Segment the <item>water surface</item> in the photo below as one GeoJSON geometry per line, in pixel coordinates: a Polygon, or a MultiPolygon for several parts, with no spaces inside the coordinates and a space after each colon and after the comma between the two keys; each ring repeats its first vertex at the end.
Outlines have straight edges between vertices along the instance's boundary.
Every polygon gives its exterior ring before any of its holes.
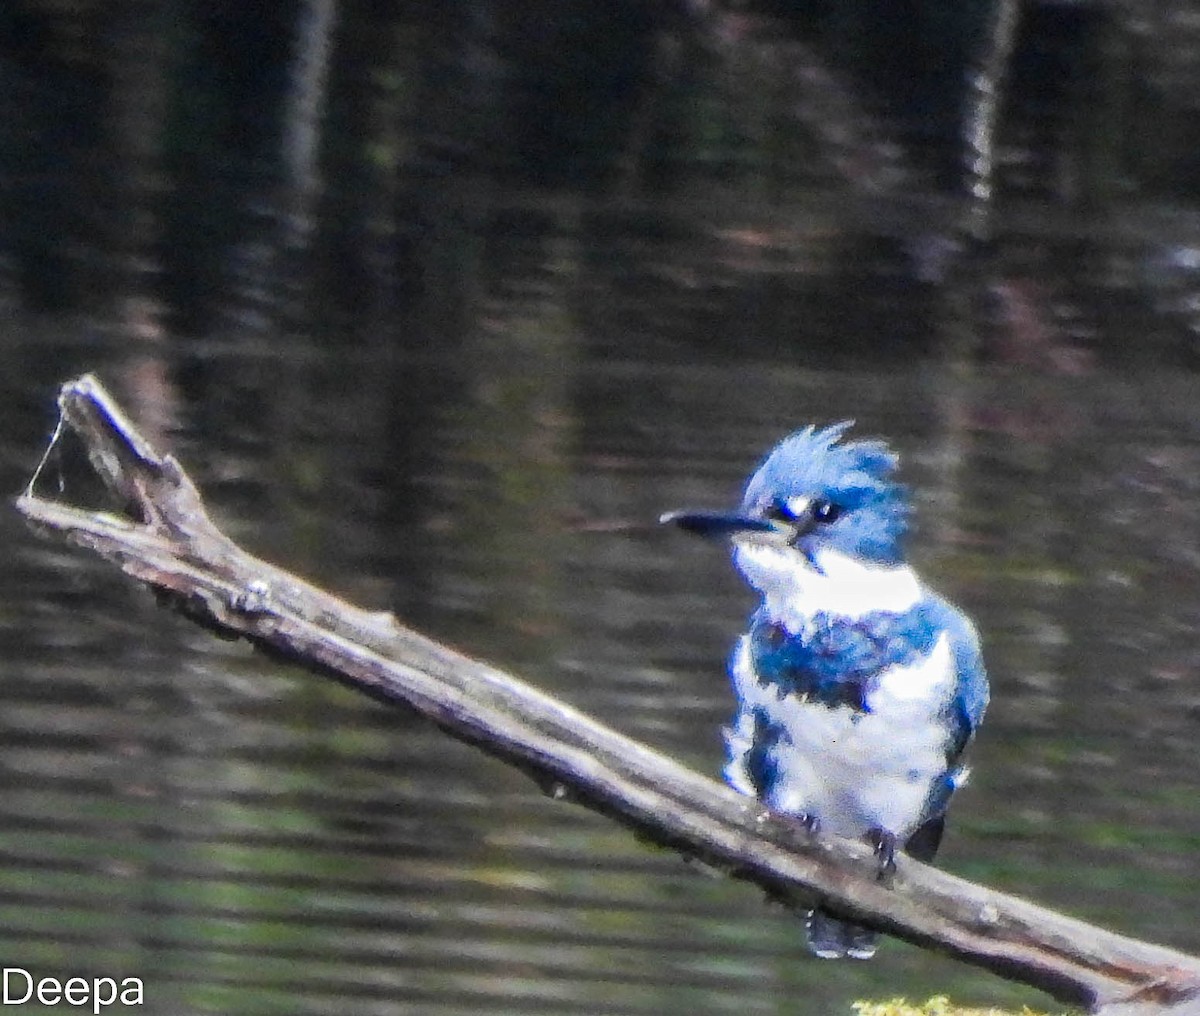
{"type": "MultiPolygon", "coordinates": [[[[738,220],[700,226],[573,205],[573,214],[499,204],[470,220],[471,258],[451,266],[434,299],[399,319],[239,325],[198,337],[163,332],[141,340],[64,317],[10,313],[0,329],[13,369],[4,376],[3,468],[14,493],[29,477],[53,425],[52,396],[61,379],[93,369],[199,481],[219,522],[248,548],[522,677],[700,770],[716,773],[730,704],[723,661],[753,602],[720,551],[652,524],[664,509],[729,504],[764,450],[794,426],[848,418],[897,445],[920,511],[911,554],[931,583],[972,612],[983,634],[994,697],[940,862],[952,871],[1139,937],[1200,951],[1194,749],[1200,640],[1200,388],[1182,299],[1192,281],[1144,240],[1006,235],[985,265],[968,315],[948,288],[923,280],[905,243],[860,227],[821,239],[807,227],[738,220]]],[[[5,964],[48,973],[135,974],[146,981],[146,1013],[682,1014],[847,1012],[853,998],[949,993],[965,1001],[1042,1004],[1037,994],[893,941],[868,965],[810,961],[796,920],[744,885],[712,878],[577,807],[545,799],[531,782],[415,719],[197,630],[88,556],[34,540],[11,511],[2,520],[9,557],[0,592],[5,679],[0,686],[0,948],[5,964]]],[[[41,482],[83,491],[77,471],[52,459],[41,482]]]]}

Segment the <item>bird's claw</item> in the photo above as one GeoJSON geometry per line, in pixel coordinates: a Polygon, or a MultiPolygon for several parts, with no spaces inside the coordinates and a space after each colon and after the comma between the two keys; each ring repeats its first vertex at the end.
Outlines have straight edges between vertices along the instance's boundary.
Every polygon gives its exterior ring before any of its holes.
{"type": "Polygon", "coordinates": [[[867,836],[868,841],[873,847],[878,864],[877,879],[883,883],[890,883],[896,872],[896,865],[895,856],[897,841],[895,834],[883,829],[872,829],[867,836]]]}

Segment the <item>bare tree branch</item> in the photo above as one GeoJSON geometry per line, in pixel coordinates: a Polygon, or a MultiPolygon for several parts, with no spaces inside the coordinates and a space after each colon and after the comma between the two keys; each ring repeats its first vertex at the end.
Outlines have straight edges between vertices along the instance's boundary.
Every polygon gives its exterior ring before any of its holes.
{"type": "Polygon", "coordinates": [[[211,522],[197,489],[174,458],[154,451],[95,378],[89,375],[63,385],[59,398],[61,425],[77,432],[104,484],[128,506],[131,517],[88,511],[38,495],[36,474],[16,507],[39,532],[98,553],[193,620],[224,635],[242,638],[390,704],[405,704],[430,718],[449,734],[527,772],[550,795],[570,799],[635,829],[641,836],[755,884],[793,908],[804,909],[817,899],[828,909],[921,946],[932,948],[1107,1015],[1200,1012],[1200,959],[1121,936],[900,857],[894,882],[881,884],[870,849],[861,843],[810,836],[797,824],[584,715],[515,678],[403,627],[389,614],[364,611],[240,549],[211,522]]]}

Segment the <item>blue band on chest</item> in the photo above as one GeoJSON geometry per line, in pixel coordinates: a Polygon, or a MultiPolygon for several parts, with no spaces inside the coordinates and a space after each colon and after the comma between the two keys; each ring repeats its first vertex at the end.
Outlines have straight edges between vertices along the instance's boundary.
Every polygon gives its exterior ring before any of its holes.
{"type": "Polygon", "coordinates": [[[791,633],[761,608],[751,619],[750,644],[755,671],[761,684],[774,686],[783,694],[794,694],[829,706],[846,705],[865,711],[872,680],[890,667],[907,665],[933,650],[942,630],[921,603],[902,614],[875,611],[854,619],[823,613],[816,614],[802,633],[791,633]]]}

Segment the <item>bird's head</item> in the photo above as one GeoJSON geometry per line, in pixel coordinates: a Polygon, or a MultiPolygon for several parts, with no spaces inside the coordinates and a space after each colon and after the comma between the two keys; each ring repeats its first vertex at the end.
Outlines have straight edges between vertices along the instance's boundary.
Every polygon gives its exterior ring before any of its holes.
{"type": "Polygon", "coordinates": [[[889,569],[903,565],[902,541],[910,509],[907,488],[891,479],[899,459],[884,443],[874,440],[842,441],[850,421],[822,428],[809,426],[780,441],[749,479],[740,507],[734,512],[671,512],[661,518],[688,531],[710,537],[727,536],[734,541],[736,563],[754,586],[763,589],[782,578],[780,572],[823,572],[848,560],[858,565],[889,569]]]}

